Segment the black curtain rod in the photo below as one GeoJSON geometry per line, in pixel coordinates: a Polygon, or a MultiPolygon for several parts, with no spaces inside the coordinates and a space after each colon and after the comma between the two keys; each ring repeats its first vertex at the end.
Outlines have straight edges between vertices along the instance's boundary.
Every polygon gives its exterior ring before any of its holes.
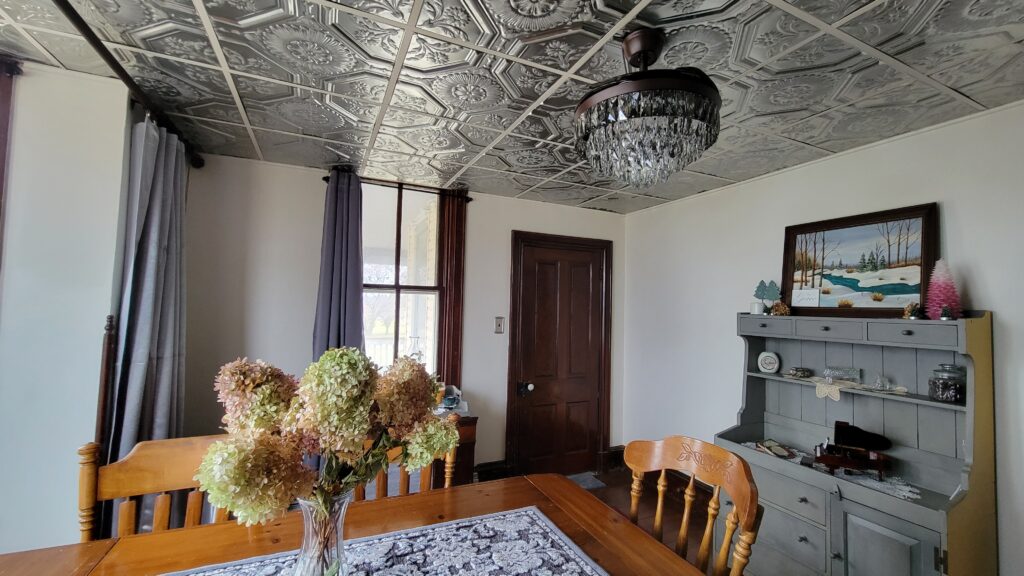
{"type": "MultiPolygon", "coordinates": [[[[474,200],[468,195],[468,191],[461,193],[455,190],[446,190],[420,186],[369,178],[365,178],[361,177],[361,181],[369,183],[392,187],[402,186],[415,191],[441,196],[445,196],[464,200],[468,203],[474,200]]],[[[354,173],[355,171],[353,167],[346,165],[342,165],[333,168],[345,173],[354,173]]],[[[329,182],[330,175],[322,177],[322,181],[329,182]]]]}
{"type": "Polygon", "coordinates": [[[120,80],[126,85],[132,98],[136,101],[171,132],[177,135],[185,144],[186,151],[190,164],[195,168],[202,168],[206,162],[192,148],[174,124],[149,98],[86,22],[68,0],[53,0],[54,3],[75,28],[111,69],[120,80]]]}

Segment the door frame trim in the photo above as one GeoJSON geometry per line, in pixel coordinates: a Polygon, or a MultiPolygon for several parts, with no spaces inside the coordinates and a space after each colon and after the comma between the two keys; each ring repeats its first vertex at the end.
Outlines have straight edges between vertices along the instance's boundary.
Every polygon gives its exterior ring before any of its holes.
{"type": "Polygon", "coordinates": [[[514,318],[518,317],[522,306],[521,266],[523,250],[528,247],[546,247],[560,249],[580,249],[600,252],[602,258],[603,278],[603,290],[601,299],[603,328],[601,332],[603,340],[600,351],[598,414],[598,445],[595,457],[595,467],[600,465],[601,454],[609,449],[610,441],[611,360],[612,326],[612,254],[613,244],[611,240],[594,239],[512,230],[512,260],[511,270],[509,332],[510,338],[508,364],[505,439],[506,461],[513,472],[517,471],[520,464],[517,460],[517,437],[520,424],[515,416],[517,407],[516,380],[517,366],[514,360],[519,356],[522,346],[519,333],[513,334],[514,318]]]}

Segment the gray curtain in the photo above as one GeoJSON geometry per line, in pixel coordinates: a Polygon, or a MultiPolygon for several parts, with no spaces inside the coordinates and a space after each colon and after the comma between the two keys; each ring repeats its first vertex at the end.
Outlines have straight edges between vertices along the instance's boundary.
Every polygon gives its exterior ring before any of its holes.
{"type": "MultiPolygon", "coordinates": [[[[112,462],[124,457],[139,441],[177,437],[181,433],[184,377],[184,297],[183,227],[187,170],[184,146],[176,136],[147,119],[132,125],[127,197],[124,203],[122,278],[118,322],[118,344],[113,386],[108,397],[108,419],[105,426],[103,446],[106,462],[112,462]]],[[[151,521],[152,504],[144,501],[139,524],[146,527],[151,521]]],[[[106,530],[113,530],[109,514],[101,526],[106,530]]]]}
{"type": "Polygon", "coordinates": [[[325,350],[342,346],[363,348],[362,303],[362,240],[361,227],[362,205],[362,191],[360,177],[353,172],[334,167],[330,174],[326,193],[319,284],[314,328],[312,356],[315,361],[325,350]]]}

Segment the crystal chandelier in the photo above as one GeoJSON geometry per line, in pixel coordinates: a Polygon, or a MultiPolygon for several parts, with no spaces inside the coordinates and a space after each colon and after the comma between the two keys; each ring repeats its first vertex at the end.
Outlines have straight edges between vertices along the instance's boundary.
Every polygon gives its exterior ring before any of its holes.
{"type": "Polygon", "coordinates": [[[664,33],[655,29],[639,29],[626,36],[622,43],[623,53],[630,66],[641,69],[599,84],[585,95],[576,109],[574,125],[577,150],[600,176],[614,178],[640,189],[664,182],[672,175],[698,159],[718,139],[721,96],[714,83],[703,71],[693,67],[647,70],[657,59],[664,43],[664,33]]]}

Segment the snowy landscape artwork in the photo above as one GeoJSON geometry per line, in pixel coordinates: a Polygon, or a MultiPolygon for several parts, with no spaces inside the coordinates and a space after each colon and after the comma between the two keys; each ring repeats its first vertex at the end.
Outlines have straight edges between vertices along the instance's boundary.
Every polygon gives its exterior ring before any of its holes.
{"type": "Polygon", "coordinates": [[[932,252],[936,209],[933,204],[919,207],[790,227],[787,231],[787,250],[784,275],[785,291],[790,300],[797,294],[804,303],[817,292],[817,309],[902,309],[908,304],[922,302],[922,288],[935,256],[932,252]]]}

